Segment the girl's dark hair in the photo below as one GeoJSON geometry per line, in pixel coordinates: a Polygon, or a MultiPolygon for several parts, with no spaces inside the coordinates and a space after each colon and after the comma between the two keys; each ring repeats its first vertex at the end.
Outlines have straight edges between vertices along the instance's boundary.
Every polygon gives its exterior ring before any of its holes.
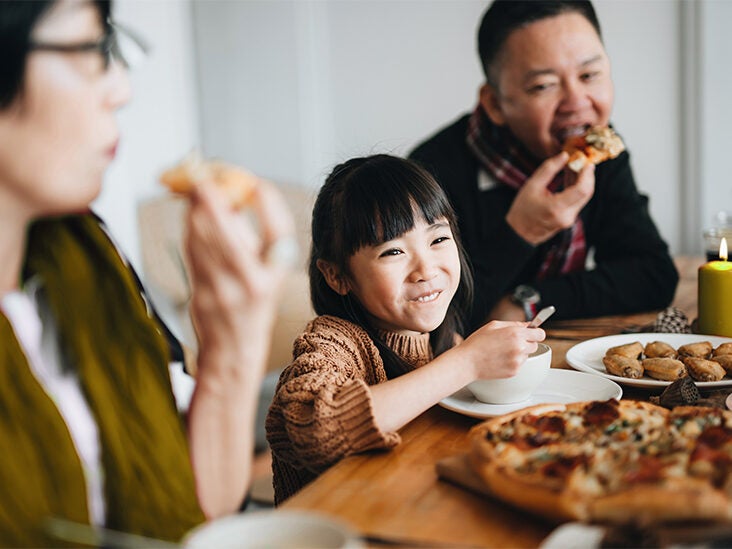
{"type": "MultiPolygon", "coordinates": [[[[0,0],[0,61],[0,109],[6,108],[12,104],[23,88],[27,56],[31,50],[31,35],[33,28],[54,3],[54,0],[0,0]]],[[[102,22],[105,26],[111,10],[110,0],[95,0],[94,4],[98,10],[102,22]]]]}
{"type": "Polygon", "coordinates": [[[478,52],[487,81],[495,87],[497,84],[495,74],[495,62],[508,36],[515,30],[545,18],[551,17],[570,12],[574,12],[583,16],[590,22],[597,32],[598,36],[602,39],[600,24],[592,4],[589,0],[495,0],[485,13],[481,22],[478,33],[478,52]]]}
{"type": "Polygon", "coordinates": [[[381,354],[389,378],[396,377],[410,370],[404,361],[385,345],[368,319],[366,312],[356,298],[350,294],[342,296],[331,289],[317,266],[317,260],[324,260],[334,265],[344,276],[349,276],[348,259],[363,246],[375,245],[397,238],[412,229],[415,224],[415,214],[429,223],[444,217],[449,222],[458,250],[461,268],[461,281],[442,324],[429,335],[435,356],[454,346],[454,333],[463,333],[463,319],[472,300],[473,281],[469,264],[459,238],[456,216],[443,190],[429,173],[412,161],[388,155],[379,155],[352,159],[335,167],[326,180],[317,197],[312,216],[312,246],[309,265],[311,299],[315,312],[320,315],[334,315],[362,326],[375,342],[381,354]]]}

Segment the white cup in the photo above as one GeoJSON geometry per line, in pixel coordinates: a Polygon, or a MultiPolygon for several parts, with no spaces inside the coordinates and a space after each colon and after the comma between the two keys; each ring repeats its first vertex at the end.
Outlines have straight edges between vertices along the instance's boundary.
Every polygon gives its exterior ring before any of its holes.
{"type": "Polygon", "coordinates": [[[364,547],[359,537],[345,525],[329,517],[311,512],[279,510],[275,511],[258,511],[228,516],[205,523],[191,530],[182,541],[182,546],[187,549],[219,549],[288,548],[360,549],[364,547]]]}
{"type": "Polygon", "coordinates": [[[513,377],[497,379],[476,380],[466,386],[478,401],[491,404],[510,404],[527,400],[541,384],[548,374],[551,366],[552,351],[548,345],[539,343],[537,350],[528,357],[513,377]]]}

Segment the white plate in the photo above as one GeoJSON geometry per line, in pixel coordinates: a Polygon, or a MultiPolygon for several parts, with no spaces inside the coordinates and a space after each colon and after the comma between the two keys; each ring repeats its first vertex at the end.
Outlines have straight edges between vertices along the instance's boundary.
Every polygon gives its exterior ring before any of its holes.
{"type": "Polygon", "coordinates": [[[575,522],[570,522],[562,525],[557,528],[546,538],[542,542],[538,549],[591,549],[600,547],[605,533],[605,528],[598,526],[575,522]]]}
{"type": "MultiPolygon", "coordinates": [[[[608,348],[637,341],[644,345],[653,341],[663,341],[675,348],[690,343],[708,341],[715,347],[722,343],[731,342],[730,338],[699,334],[647,333],[639,333],[635,334],[624,334],[601,337],[588,340],[578,344],[569,349],[565,356],[568,364],[577,370],[599,375],[625,385],[639,387],[665,387],[672,382],[657,380],[646,377],[639,379],[624,378],[607,373],[602,359],[608,348]]],[[[712,388],[732,385],[732,378],[727,378],[714,382],[695,382],[699,388],[712,388]]]]}
{"type": "Polygon", "coordinates": [[[551,369],[544,381],[530,398],[521,402],[509,404],[488,404],[477,400],[466,387],[440,401],[439,405],[449,410],[473,417],[480,418],[485,418],[497,416],[530,406],[546,403],[565,403],[589,400],[606,400],[612,398],[620,399],[622,395],[622,388],[611,380],[570,370],[556,369],[551,369]]]}

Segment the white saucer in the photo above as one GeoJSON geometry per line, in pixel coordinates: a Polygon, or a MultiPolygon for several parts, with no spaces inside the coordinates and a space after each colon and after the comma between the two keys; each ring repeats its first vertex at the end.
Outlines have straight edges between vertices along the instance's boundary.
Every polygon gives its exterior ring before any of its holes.
{"type": "Polygon", "coordinates": [[[464,388],[440,401],[439,405],[449,410],[473,417],[480,418],[492,417],[508,413],[526,407],[546,403],[565,403],[589,400],[606,400],[612,398],[620,399],[622,395],[622,389],[616,382],[600,376],[570,370],[558,369],[551,369],[545,380],[530,398],[521,402],[509,404],[489,404],[478,401],[468,389],[464,388]]]}
{"type": "Polygon", "coordinates": [[[575,522],[570,522],[562,525],[557,528],[546,538],[542,542],[538,549],[592,549],[601,547],[602,542],[605,532],[605,527],[575,522]]]}

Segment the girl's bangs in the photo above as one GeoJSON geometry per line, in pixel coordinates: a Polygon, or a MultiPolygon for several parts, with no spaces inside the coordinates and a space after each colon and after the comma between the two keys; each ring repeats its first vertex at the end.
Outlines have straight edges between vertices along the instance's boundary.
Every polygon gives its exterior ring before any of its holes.
{"type": "Polygon", "coordinates": [[[344,212],[352,212],[344,220],[344,242],[349,244],[347,255],[354,253],[363,246],[373,246],[399,237],[414,228],[416,222],[415,215],[429,224],[440,218],[446,218],[453,226],[454,220],[451,207],[435,182],[411,170],[406,170],[400,165],[392,168],[403,168],[398,170],[376,170],[361,179],[361,184],[352,186],[344,199],[344,212]]]}

